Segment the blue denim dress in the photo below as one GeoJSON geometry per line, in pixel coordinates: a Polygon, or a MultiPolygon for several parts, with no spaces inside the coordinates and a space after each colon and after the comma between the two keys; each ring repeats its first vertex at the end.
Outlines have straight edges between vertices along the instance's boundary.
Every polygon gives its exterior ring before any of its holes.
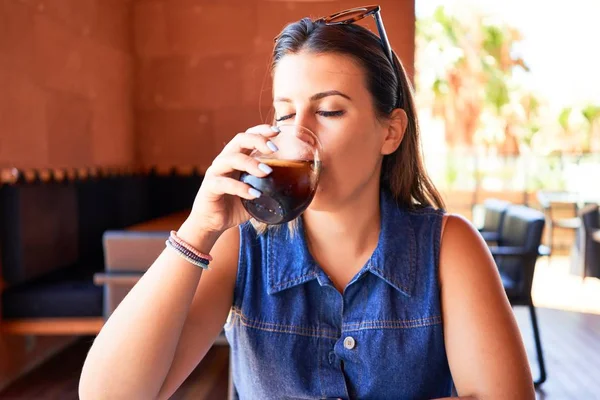
{"type": "Polygon", "coordinates": [[[231,347],[233,378],[236,394],[240,399],[429,399],[451,395],[452,381],[444,344],[438,275],[438,263],[443,212],[429,208],[410,210],[399,208],[389,194],[382,192],[381,197],[381,230],[378,244],[372,256],[341,294],[311,256],[306,243],[301,221],[296,235],[291,235],[286,227],[258,235],[249,223],[240,226],[240,244],[239,265],[232,309],[224,330],[231,347]]]}

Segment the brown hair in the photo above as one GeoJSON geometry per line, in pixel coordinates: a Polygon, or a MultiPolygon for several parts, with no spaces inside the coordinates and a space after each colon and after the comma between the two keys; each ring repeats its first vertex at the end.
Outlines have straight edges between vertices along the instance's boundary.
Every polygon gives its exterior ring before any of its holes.
{"type": "Polygon", "coordinates": [[[314,54],[332,53],[348,55],[358,62],[365,72],[367,87],[372,96],[377,117],[382,119],[390,118],[393,110],[400,107],[407,113],[408,123],[404,137],[399,147],[394,153],[384,156],[380,180],[383,188],[391,193],[399,205],[409,208],[431,206],[444,209],[445,205],[442,198],[426,172],[421,151],[417,116],[414,104],[412,86],[401,62],[394,53],[395,67],[391,64],[384,52],[379,38],[367,29],[357,24],[341,25],[327,25],[315,22],[307,17],[285,27],[277,38],[272,55],[271,70],[272,74],[282,58],[289,54],[297,54],[305,51],[314,54]]]}
{"type": "Polygon", "coordinates": [[[412,92],[412,87],[402,64],[394,53],[396,66],[392,66],[384,52],[379,38],[364,27],[355,24],[330,26],[314,22],[308,17],[285,27],[278,37],[273,51],[271,68],[273,72],[281,59],[288,54],[295,54],[304,51],[317,54],[328,53],[335,53],[348,55],[358,62],[365,71],[367,87],[373,98],[376,115],[382,119],[389,118],[394,108],[401,108],[407,113],[408,123],[404,137],[398,149],[393,153],[384,157],[381,175],[381,185],[391,193],[400,205],[411,208],[419,206],[432,206],[444,209],[444,202],[426,172],[421,152],[418,124],[412,92]]]}

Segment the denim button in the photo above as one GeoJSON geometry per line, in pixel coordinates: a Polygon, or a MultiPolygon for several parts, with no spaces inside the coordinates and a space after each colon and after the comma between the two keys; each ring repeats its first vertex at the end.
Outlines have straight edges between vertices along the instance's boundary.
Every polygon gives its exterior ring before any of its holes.
{"type": "Polygon", "coordinates": [[[355,347],[356,343],[354,338],[350,336],[349,336],[344,339],[344,347],[349,350],[351,350],[355,347]]]}

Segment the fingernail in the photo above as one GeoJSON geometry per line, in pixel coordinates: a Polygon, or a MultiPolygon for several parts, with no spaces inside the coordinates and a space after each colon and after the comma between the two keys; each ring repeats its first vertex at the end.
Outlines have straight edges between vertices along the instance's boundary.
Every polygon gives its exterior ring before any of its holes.
{"type": "Polygon", "coordinates": [[[268,148],[274,152],[277,152],[279,150],[277,146],[271,141],[268,141],[266,144],[268,148]]]}
{"type": "Polygon", "coordinates": [[[249,194],[255,198],[257,198],[261,197],[262,193],[256,189],[254,188],[250,188],[248,191],[249,194]]]}
{"type": "Polygon", "coordinates": [[[260,163],[258,166],[258,168],[262,171],[267,174],[269,174],[273,171],[271,167],[263,163],[260,163]]]}
{"type": "Polygon", "coordinates": [[[281,131],[279,127],[275,126],[271,126],[271,130],[274,132],[279,133],[281,133],[281,131]]]}

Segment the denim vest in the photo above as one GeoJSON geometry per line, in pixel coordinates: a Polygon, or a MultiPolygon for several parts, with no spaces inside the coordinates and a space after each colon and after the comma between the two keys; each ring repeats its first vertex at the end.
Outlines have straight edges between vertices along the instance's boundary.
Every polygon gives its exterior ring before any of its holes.
{"type": "Polygon", "coordinates": [[[410,210],[399,208],[389,194],[382,192],[381,197],[381,230],[377,247],[369,260],[347,286],[342,295],[312,257],[307,246],[301,221],[296,235],[290,235],[286,226],[258,235],[249,223],[240,226],[240,242],[239,265],[232,308],[224,331],[231,346],[233,378],[236,394],[240,399],[312,399],[331,398],[354,399],[429,399],[451,395],[452,382],[444,344],[438,276],[438,263],[443,212],[429,208],[410,210]]]}

